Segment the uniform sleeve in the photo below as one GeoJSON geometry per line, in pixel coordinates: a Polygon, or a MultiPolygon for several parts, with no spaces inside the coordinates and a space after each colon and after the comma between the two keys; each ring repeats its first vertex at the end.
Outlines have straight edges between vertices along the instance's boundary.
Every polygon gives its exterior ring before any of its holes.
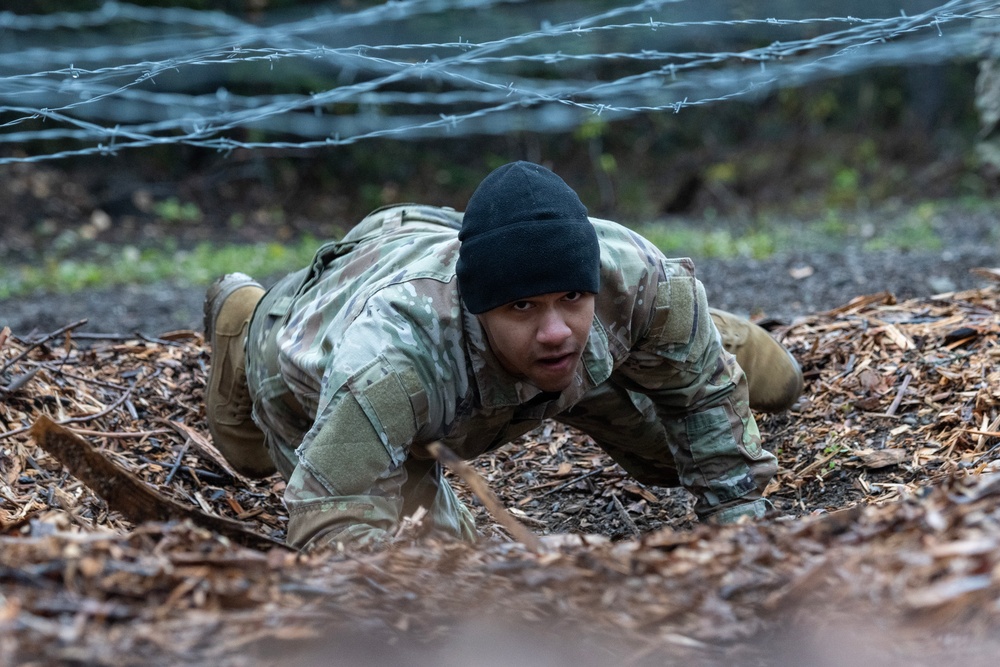
{"type": "Polygon", "coordinates": [[[403,480],[402,462],[405,458],[403,447],[387,446],[373,422],[365,413],[358,396],[345,386],[320,414],[297,451],[298,461],[286,488],[285,501],[290,517],[287,540],[291,546],[301,549],[332,541],[371,543],[382,541],[399,522],[402,505],[401,488],[403,480]]]}
{"type": "Polygon", "coordinates": [[[415,437],[426,421],[428,401],[426,388],[399,345],[387,345],[367,363],[359,365],[352,361],[362,357],[361,347],[370,358],[368,343],[380,337],[362,321],[345,333],[360,343],[354,348],[343,346],[336,351],[342,357],[336,371],[329,374],[316,419],[296,450],[297,462],[286,487],[285,503],[289,512],[288,543],[295,548],[309,548],[333,542],[373,545],[392,537],[403,516],[422,503],[428,511],[429,528],[463,539],[475,539],[473,518],[442,477],[440,467],[411,459],[410,450],[415,437]],[[348,377],[336,374],[343,368],[351,369],[348,377]]]}
{"type": "Polygon", "coordinates": [[[733,520],[741,514],[763,515],[764,506],[761,493],[777,469],[774,455],[762,449],[759,430],[750,411],[747,382],[734,357],[723,349],[719,335],[709,313],[703,285],[690,272],[667,265],[657,287],[648,322],[620,370],[632,384],[629,388],[650,397],[665,428],[682,484],[697,498],[696,510],[701,518],[712,516],[719,521],[733,520]]]}

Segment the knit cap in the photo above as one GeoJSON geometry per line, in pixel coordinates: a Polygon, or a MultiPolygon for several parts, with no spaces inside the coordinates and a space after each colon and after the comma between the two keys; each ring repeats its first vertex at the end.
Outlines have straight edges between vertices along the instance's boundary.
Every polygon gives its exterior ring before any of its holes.
{"type": "Polygon", "coordinates": [[[456,270],[461,295],[470,313],[479,314],[513,301],[543,294],[576,291],[597,293],[600,281],[600,251],[596,232],[578,195],[559,176],[542,166],[519,160],[496,169],[483,180],[470,198],[459,235],[460,247],[456,270]]]}

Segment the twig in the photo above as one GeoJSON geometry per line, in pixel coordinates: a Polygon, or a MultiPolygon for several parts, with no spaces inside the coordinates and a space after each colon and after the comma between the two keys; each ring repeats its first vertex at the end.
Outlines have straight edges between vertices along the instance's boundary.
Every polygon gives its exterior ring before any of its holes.
{"type": "Polygon", "coordinates": [[[840,447],[836,447],[831,453],[818,460],[813,461],[800,470],[793,470],[793,474],[799,477],[804,477],[827,463],[841,453],[842,453],[842,449],[840,447]]]}
{"type": "Polygon", "coordinates": [[[104,409],[93,414],[67,418],[59,423],[63,425],[86,422],[103,417],[122,405],[128,398],[134,390],[134,384],[125,391],[113,402],[104,409]]]}
{"type": "Polygon", "coordinates": [[[195,429],[181,422],[171,419],[160,420],[172,428],[180,435],[185,438],[188,444],[194,445],[197,452],[220,468],[232,478],[247,486],[251,481],[241,473],[235,470],[232,466],[211,442],[195,429]]]}
{"type": "Polygon", "coordinates": [[[137,340],[138,334],[104,333],[92,332],[79,332],[73,337],[80,340],[107,341],[120,342],[124,341],[137,340]]]}
{"type": "Polygon", "coordinates": [[[543,498],[559,491],[578,482],[604,471],[604,467],[599,467],[587,473],[578,476],[551,489],[536,497],[543,498]]]}
{"type": "Polygon", "coordinates": [[[543,549],[539,538],[513,516],[503,505],[478,473],[449,448],[438,441],[434,441],[427,446],[428,451],[444,466],[448,468],[462,478],[491,514],[510,532],[514,539],[523,544],[530,550],[537,553],[543,549]]]}
{"type": "Polygon", "coordinates": [[[74,334],[74,339],[81,341],[98,341],[121,342],[139,341],[168,346],[179,347],[183,345],[168,338],[151,336],[138,331],[131,333],[111,333],[89,332],[81,332],[74,334]]]}
{"type": "MultiPolygon", "coordinates": [[[[202,468],[194,467],[182,464],[177,468],[177,473],[184,473],[193,477],[198,480],[217,485],[233,484],[234,478],[224,473],[218,473],[202,468]]],[[[141,463],[160,466],[163,466],[163,462],[144,456],[136,456],[137,460],[141,463]]]]}
{"type": "Polygon", "coordinates": [[[28,344],[22,352],[6,362],[0,369],[0,374],[6,371],[12,366],[23,359],[35,349],[50,340],[64,333],[87,323],[88,319],[83,319],[74,323],[67,325],[45,335],[41,338],[28,344]]]}
{"type": "Polygon", "coordinates": [[[136,337],[144,342],[173,347],[183,347],[183,344],[181,343],[163,338],[146,335],[140,332],[136,332],[136,337]]]}
{"type": "MultiPolygon", "coordinates": [[[[108,414],[125,402],[134,389],[134,385],[127,389],[124,393],[105,409],[93,414],[69,418],[55,423],[62,426],[90,421],[99,418],[108,414]]],[[[31,430],[31,425],[0,433],[0,440],[2,440],[31,430]]]]}
{"type": "Polygon", "coordinates": [[[185,442],[181,448],[169,473],[164,482],[164,485],[169,486],[171,483],[173,478],[180,467],[184,456],[192,443],[192,441],[189,437],[185,442]]]}
{"type": "Polygon", "coordinates": [[[972,467],[976,467],[986,460],[994,453],[1000,449],[1000,442],[996,445],[995,445],[981,455],[972,463],[972,467]]]}
{"type": "Polygon", "coordinates": [[[903,396],[912,378],[911,374],[907,373],[903,380],[895,398],[886,412],[886,415],[893,416],[901,403],[903,396]]]}
{"type": "Polygon", "coordinates": [[[633,536],[639,536],[641,533],[637,526],[630,516],[617,495],[612,495],[613,501],[618,511],[626,525],[629,529],[633,536]]]}
{"type": "Polygon", "coordinates": [[[113,432],[74,428],[73,431],[79,435],[91,437],[97,437],[109,439],[130,439],[134,438],[143,439],[147,437],[171,433],[170,429],[158,429],[130,432],[113,432]]]}

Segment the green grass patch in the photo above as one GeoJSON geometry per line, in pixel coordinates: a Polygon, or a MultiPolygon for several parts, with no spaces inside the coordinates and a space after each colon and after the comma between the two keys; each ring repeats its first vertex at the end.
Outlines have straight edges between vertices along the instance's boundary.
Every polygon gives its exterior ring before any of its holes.
{"type": "Polygon", "coordinates": [[[996,204],[973,201],[957,203],[928,201],[900,210],[872,210],[860,211],[831,207],[817,217],[810,219],[784,219],[779,215],[758,214],[754,219],[719,221],[709,219],[696,221],[677,219],[634,225],[633,229],[647,238],[668,256],[689,256],[697,258],[721,258],[747,257],[762,259],[787,251],[828,252],[853,248],[864,252],[887,251],[939,251],[944,244],[940,230],[948,223],[948,211],[953,218],[956,209],[981,212],[994,209],[996,204]]]}
{"type": "Polygon", "coordinates": [[[37,263],[0,267],[0,300],[40,293],[69,293],[88,288],[104,288],[118,285],[139,284],[168,281],[192,285],[206,285],[218,276],[229,272],[240,271],[256,277],[270,276],[296,270],[308,264],[320,243],[316,238],[306,237],[292,244],[264,243],[248,245],[221,245],[202,243],[190,249],[125,247],[104,249],[102,257],[82,259],[54,258],[37,263]]]}
{"type": "MultiPolygon", "coordinates": [[[[903,208],[866,211],[832,208],[812,219],[788,219],[762,212],[752,219],[722,220],[707,216],[700,220],[673,219],[631,226],[670,257],[726,258],[745,257],[764,259],[786,251],[829,252],[851,247],[861,251],[900,250],[939,250],[943,244],[940,231],[957,210],[981,215],[997,210],[996,202],[970,198],[955,202],[927,202],[903,208]]],[[[203,243],[187,250],[172,246],[145,248],[100,245],[92,248],[86,258],[66,255],[77,247],[76,237],[66,237],[66,243],[52,242],[50,257],[29,263],[0,265],[0,300],[42,293],[69,293],[77,290],[166,281],[202,286],[226,272],[241,271],[260,278],[282,274],[307,266],[321,241],[309,236],[289,244],[273,243],[230,245],[203,243]]],[[[238,229],[245,221],[234,216],[229,225],[238,229]]],[[[193,215],[193,211],[178,211],[178,215],[193,215]]]]}
{"type": "Polygon", "coordinates": [[[693,226],[663,223],[642,225],[636,228],[637,232],[646,238],[669,257],[688,256],[715,258],[728,258],[742,256],[765,258],[777,251],[778,235],[772,231],[762,231],[734,232],[727,229],[715,229],[707,230],[693,226]]]}

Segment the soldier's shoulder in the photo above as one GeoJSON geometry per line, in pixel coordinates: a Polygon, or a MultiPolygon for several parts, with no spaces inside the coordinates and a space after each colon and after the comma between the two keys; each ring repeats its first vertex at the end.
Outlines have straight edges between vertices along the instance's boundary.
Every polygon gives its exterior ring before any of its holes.
{"type": "Polygon", "coordinates": [[[694,276],[696,267],[690,257],[668,257],[647,237],[623,224],[599,218],[590,218],[597,232],[601,248],[602,265],[605,270],[621,273],[632,271],[646,272],[651,270],[663,277],[674,276],[694,276]]]}

